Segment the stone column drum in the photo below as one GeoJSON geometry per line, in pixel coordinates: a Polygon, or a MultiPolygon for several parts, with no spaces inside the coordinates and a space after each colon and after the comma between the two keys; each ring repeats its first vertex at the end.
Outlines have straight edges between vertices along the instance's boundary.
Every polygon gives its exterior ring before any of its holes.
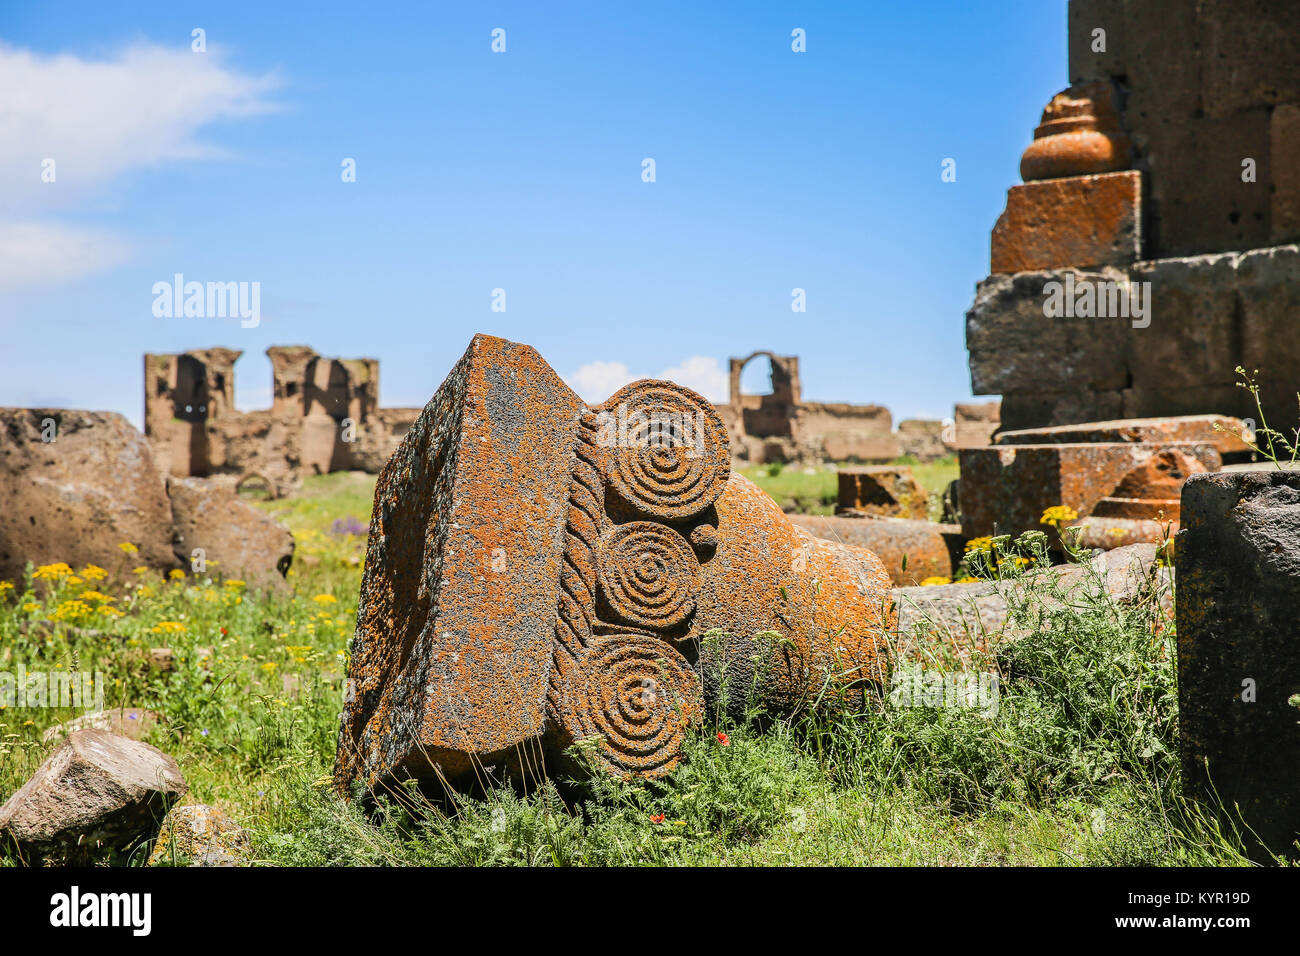
{"type": "Polygon", "coordinates": [[[893,625],[885,568],[871,552],[817,539],[792,526],[773,500],[730,470],[729,436],[709,402],[673,382],[645,380],[628,385],[596,408],[585,406],[531,347],[479,334],[426,407],[378,478],[335,774],[342,793],[358,782],[372,792],[406,776],[463,786],[490,765],[533,778],[556,766],[571,744],[594,737],[599,761],[615,775],[656,777],[674,769],[685,736],[702,721],[706,702],[738,712],[755,697],[780,713],[858,694],[885,677],[884,631],[893,625]]]}

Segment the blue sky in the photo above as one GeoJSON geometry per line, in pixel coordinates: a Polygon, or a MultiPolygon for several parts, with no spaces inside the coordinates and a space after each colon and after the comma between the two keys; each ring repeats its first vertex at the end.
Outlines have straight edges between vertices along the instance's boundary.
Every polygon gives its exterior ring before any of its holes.
{"type": "Polygon", "coordinates": [[[308,343],[323,354],[380,358],[383,405],[423,405],[477,330],[531,343],[592,402],[631,378],[666,373],[724,399],[726,357],[761,349],[800,355],[805,398],[888,404],[896,417],[941,417],[970,396],[963,317],[988,266],[989,235],[1044,103],[1066,84],[1066,0],[818,3],[502,3],[396,4],[132,3],[129,15],[113,4],[5,1],[0,8],[0,121],[0,404],[105,408],[142,420],[141,353],[223,345],[240,349],[237,402],[248,409],[269,405],[268,345],[308,343]],[[227,318],[155,318],[152,287],[180,272],[189,280],[261,283],[261,323],[253,329],[227,318]],[[807,312],[791,312],[791,289],[806,289],[807,312]],[[956,159],[957,182],[941,182],[941,162],[956,159]],[[807,53],[792,52],[792,29],[806,30],[807,53]],[[492,29],[505,29],[506,52],[492,53],[492,29]],[[341,181],[343,159],[356,159],[356,182],[341,181]],[[492,289],[506,290],[506,312],[492,312],[492,289]],[[207,52],[192,52],[192,29],[204,29],[207,52]],[[642,159],[654,158],[656,182],[642,181],[642,159]],[[55,159],[55,182],[40,181],[46,158],[55,159]]]}

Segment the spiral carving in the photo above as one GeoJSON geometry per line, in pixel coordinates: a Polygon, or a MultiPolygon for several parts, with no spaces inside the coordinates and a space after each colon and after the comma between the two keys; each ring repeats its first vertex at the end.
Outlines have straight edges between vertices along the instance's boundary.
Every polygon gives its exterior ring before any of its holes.
{"type": "Polygon", "coordinates": [[[615,616],[623,622],[656,630],[668,630],[681,623],[694,611],[699,579],[699,562],[691,546],[678,532],[664,525],[646,521],[634,521],[611,529],[601,538],[598,561],[598,569],[602,595],[615,616]]]}
{"type": "Polygon", "coordinates": [[[616,774],[655,778],[674,769],[686,732],[700,721],[704,707],[699,676],[678,652],[657,639],[638,635],[616,635],[595,639],[572,660],[562,661],[565,699],[561,717],[570,740],[601,737],[598,753],[602,761],[616,774]]]}
{"type": "Polygon", "coordinates": [[[603,404],[601,413],[605,423],[605,476],[618,496],[642,514],[673,522],[700,514],[723,493],[730,473],[729,439],[724,425],[709,403],[693,391],[667,381],[643,380],[624,387],[603,404]]]}

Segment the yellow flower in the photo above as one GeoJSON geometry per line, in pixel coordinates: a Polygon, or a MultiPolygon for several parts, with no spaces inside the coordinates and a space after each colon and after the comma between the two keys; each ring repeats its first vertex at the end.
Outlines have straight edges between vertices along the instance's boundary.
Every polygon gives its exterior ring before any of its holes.
{"type": "Polygon", "coordinates": [[[161,621],[151,629],[151,632],[162,634],[177,634],[186,632],[186,625],[180,622],[168,621],[161,621]]]}
{"type": "Polygon", "coordinates": [[[972,539],[965,544],[965,552],[990,550],[992,545],[992,536],[981,536],[972,539]]]}
{"type": "Polygon", "coordinates": [[[122,542],[117,547],[126,554],[133,554],[138,552],[137,546],[130,542],[122,542]]]}
{"type": "Polygon", "coordinates": [[[107,576],[107,571],[100,567],[92,564],[86,566],[81,572],[81,577],[89,581],[95,581],[104,580],[107,576]]]}
{"type": "Polygon", "coordinates": [[[138,566],[132,570],[132,573],[136,575],[142,575],[147,574],[149,569],[145,566],[138,566]]]}
{"type": "Polygon", "coordinates": [[[25,602],[22,606],[21,610],[26,613],[33,613],[41,610],[42,606],[41,604],[33,602],[25,602]]]}
{"type": "Polygon", "coordinates": [[[83,601],[79,600],[68,600],[62,602],[58,608],[51,614],[51,620],[73,623],[78,623],[85,620],[94,613],[94,609],[83,601]]]}
{"type": "Polygon", "coordinates": [[[1079,516],[1075,510],[1065,505],[1051,506],[1043,512],[1040,523],[1059,528],[1064,524],[1076,520],[1079,516]]]}
{"type": "Polygon", "coordinates": [[[318,594],[313,597],[312,600],[320,604],[332,604],[337,603],[336,597],[331,594],[318,594]]]}
{"type": "Polygon", "coordinates": [[[60,580],[73,574],[72,570],[70,566],[63,562],[40,566],[33,575],[35,579],[44,580],[60,580]]]}
{"type": "Polygon", "coordinates": [[[117,599],[112,596],[100,592],[95,590],[88,590],[81,594],[81,600],[92,600],[104,603],[114,602],[117,599]]]}
{"type": "Polygon", "coordinates": [[[931,576],[921,581],[921,586],[929,586],[946,585],[951,583],[950,577],[942,576],[931,576]]]}
{"type": "Polygon", "coordinates": [[[177,569],[172,569],[168,574],[169,579],[176,581],[182,581],[186,578],[186,574],[183,570],[177,569]]]}
{"type": "Polygon", "coordinates": [[[233,590],[241,589],[245,587],[245,581],[237,579],[229,579],[224,582],[224,587],[233,590]]]}

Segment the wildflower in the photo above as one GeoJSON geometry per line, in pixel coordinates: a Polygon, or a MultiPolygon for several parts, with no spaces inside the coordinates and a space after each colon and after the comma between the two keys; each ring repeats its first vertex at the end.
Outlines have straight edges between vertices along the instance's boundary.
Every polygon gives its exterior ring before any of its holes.
{"type": "Polygon", "coordinates": [[[332,604],[337,603],[337,598],[331,594],[317,594],[312,599],[313,601],[320,604],[332,604]]]}
{"type": "Polygon", "coordinates": [[[170,621],[161,621],[151,629],[151,633],[168,634],[180,634],[186,631],[186,625],[180,622],[170,621]]]}
{"type": "Polygon", "coordinates": [[[979,536],[965,543],[965,551],[969,553],[975,551],[987,551],[991,549],[993,540],[991,536],[979,536]]]}
{"type": "Polygon", "coordinates": [[[177,569],[172,569],[168,575],[169,579],[176,581],[182,581],[186,578],[186,574],[183,570],[177,569]]]}
{"type": "Polygon", "coordinates": [[[81,600],[91,600],[103,603],[110,603],[116,600],[113,596],[105,594],[96,590],[91,590],[81,593],[81,600]]]}
{"type": "Polygon", "coordinates": [[[717,739],[722,747],[730,746],[730,741],[729,736],[725,733],[721,731],[717,733],[717,739]]]}
{"type": "Polygon", "coordinates": [[[244,588],[246,585],[245,581],[238,579],[227,579],[224,583],[224,587],[231,590],[238,590],[244,588]]]}
{"type": "Polygon", "coordinates": [[[121,551],[127,554],[134,554],[138,552],[137,546],[130,542],[123,542],[118,544],[118,547],[121,551]]]}
{"type": "Polygon", "coordinates": [[[72,585],[79,585],[84,583],[82,578],[76,575],[73,575],[67,578],[67,584],[72,585]]]}
{"type": "Polygon", "coordinates": [[[220,632],[222,636],[227,636],[228,632],[227,628],[221,626],[220,631],[220,632]]]}
{"type": "Polygon", "coordinates": [[[33,602],[25,602],[22,606],[21,610],[26,613],[34,613],[41,610],[42,606],[41,604],[33,602]]]}
{"type": "Polygon", "coordinates": [[[73,574],[72,568],[64,562],[40,566],[35,572],[33,578],[40,580],[61,580],[73,574]]]}
{"type": "Polygon", "coordinates": [[[107,571],[101,567],[91,564],[85,567],[81,572],[81,577],[89,581],[97,581],[104,580],[107,576],[107,571]]]}
{"type": "Polygon", "coordinates": [[[51,615],[51,619],[56,621],[74,623],[82,622],[94,613],[94,609],[83,601],[79,600],[68,600],[62,602],[59,606],[51,615]]]}
{"type": "Polygon", "coordinates": [[[650,822],[654,824],[659,824],[663,822],[666,816],[662,813],[657,814],[650,815],[650,822]]]}
{"type": "Polygon", "coordinates": [[[920,582],[922,586],[931,586],[946,585],[951,583],[951,578],[944,576],[930,576],[920,582]]]}
{"type": "Polygon", "coordinates": [[[144,566],[138,566],[132,570],[132,573],[136,575],[142,575],[147,574],[149,569],[144,566]]]}
{"type": "Polygon", "coordinates": [[[0,581],[0,597],[2,597],[14,589],[12,582],[6,581],[0,581]]]}
{"type": "Polygon", "coordinates": [[[1079,516],[1075,510],[1065,505],[1051,506],[1043,512],[1040,523],[1049,525],[1058,528],[1067,523],[1076,520],[1079,516]]]}

